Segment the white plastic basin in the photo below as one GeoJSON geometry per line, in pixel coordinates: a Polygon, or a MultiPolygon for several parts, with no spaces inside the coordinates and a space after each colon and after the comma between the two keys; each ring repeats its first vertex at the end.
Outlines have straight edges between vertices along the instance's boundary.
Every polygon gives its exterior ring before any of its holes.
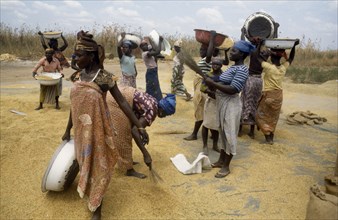
{"type": "Polygon", "coordinates": [[[41,188],[42,192],[53,191],[63,191],[65,184],[67,180],[67,175],[76,158],[75,154],[74,141],[70,140],[69,142],[65,141],[62,142],[53,155],[45,172],[42,181],[41,188]]]}
{"type": "Polygon", "coordinates": [[[62,77],[61,73],[52,73],[44,72],[35,76],[35,77],[41,85],[51,86],[54,85],[58,84],[60,82],[60,78],[62,78],[62,77]]]}

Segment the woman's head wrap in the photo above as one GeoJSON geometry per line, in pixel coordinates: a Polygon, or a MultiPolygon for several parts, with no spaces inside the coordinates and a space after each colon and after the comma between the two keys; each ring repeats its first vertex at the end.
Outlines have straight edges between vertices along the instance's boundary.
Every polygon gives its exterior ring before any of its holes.
{"type": "Polygon", "coordinates": [[[173,94],[167,94],[167,96],[166,97],[161,99],[158,103],[158,106],[163,109],[167,116],[171,115],[175,113],[176,105],[176,96],[173,94]]]}
{"type": "Polygon", "coordinates": [[[147,38],[143,38],[140,44],[140,46],[144,45],[145,44],[149,44],[149,40],[147,38]]]}
{"type": "Polygon", "coordinates": [[[97,51],[98,49],[98,45],[93,39],[93,35],[88,33],[89,32],[84,32],[82,29],[81,31],[77,33],[77,41],[75,47],[76,50],[93,51],[97,51]]]}
{"type": "Polygon", "coordinates": [[[124,40],[122,43],[122,45],[127,45],[130,49],[132,46],[132,42],[129,40],[124,40]]]}
{"type": "Polygon", "coordinates": [[[178,39],[180,40],[178,40],[174,42],[174,46],[181,47],[182,45],[182,40],[178,39]]]}
{"type": "Polygon", "coordinates": [[[242,52],[249,54],[256,49],[254,45],[251,43],[247,41],[241,40],[236,42],[235,42],[234,46],[232,47],[234,47],[241,51],[242,52]]]}
{"type": "Polygon", "coordinates": [[[55,52],[53,48],[47,48],[45,51],[45,53],[54,53],[55,52]]]}

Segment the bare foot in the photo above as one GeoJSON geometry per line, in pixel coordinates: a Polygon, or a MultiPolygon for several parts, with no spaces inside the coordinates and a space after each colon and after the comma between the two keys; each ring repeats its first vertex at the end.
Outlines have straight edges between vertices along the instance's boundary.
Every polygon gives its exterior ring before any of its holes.
{"type": "Polygon", "coordinates": [[[208,156],[208,147],[203,147],[203,151],[204,155],[208,156]]]}
{"type": "Polygon", "coordinates": [[[219,153],[220,153],[220,151],[218,147],[216,146],[214,146],[213,149],[215,151],[219,153]]]}
{"type": "Polygon", "coordinates": [[[197,140],[197,136],[193,134],[192,134],[189,136],[184,138],[184,140],[190,141],[193,140],[197,140]]]}
{"type": "Polygon", "coordinates": [[[251,139],[254,139],[255,135],[254,137],[254,133],[249,132],[248,135],[251,139]]]}
{"type": "Polygon", "coordinates": [[[146,178],[147,176],[144,174],[137,172],[132,168],[132,169],[127,170],[126,175],[127,176],[131,176],[136,177],[142,179],[146,178]]]}
{"type": "Polygon", "coordinates": [[[101,211],[102,203],[95,211],[92,216],[92,220],[100,220],[101,218],[101,211]]]}
{"type": "Polygon", "coordinates": [[[189,94],[186,96],[186,101],[190,101],[193,97],[189,94]]]}

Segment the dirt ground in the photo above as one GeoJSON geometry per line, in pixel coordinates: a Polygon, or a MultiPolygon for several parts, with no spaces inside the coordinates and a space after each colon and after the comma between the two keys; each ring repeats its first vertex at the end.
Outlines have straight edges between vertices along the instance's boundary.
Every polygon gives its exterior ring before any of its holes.
{"type": "MultiPolygon", "coordinates": [[[[197,140],[189,142],[182,139],[191,133],[194,123],[192,100],[188,103],[181,97],[177,97],[177,107],[175,115],[162,119],[157,119],[147,130],[150,136],[150,143],[148,147],[153,159],[153,166],[165,182],[155,184],[148,178],[142,180],[125,176],[121,171],[116,170],[104,199],[102,211],[103,219],[304,219],[309,198],[309,189],[312,184],[319,183],[322,187],[324,175],[333,173],[337,149],[337,80],[318,85],[293,84],[286,79],[284,86],[284,101],[280,118],[275,136],[275,145],[264,145],[264,136],[257,130],[254,141],[246,135],[239,137],[238,153],[231,163],[231,174],[222,180],[214,177],[218,169],[204,170],[203,174],[185,175],[181,174],[170,161],[170,157],[183,153],[191,163],[202,149],[201,133],[197,140]],[[287,125],[285,116],[298,110],[303,111],[309,110],[329,120],[322,125],[311,126],[305,125],[287,125]]],[[[76,190],[77,178],[67,191],[41,193],[41,180],[54,151],[59,145],[67,123],[70,105],[69,94],[71,82],[63,80],[63,93],[60,99],[62,110],[57,110],[51,105],[45,105],[43,110],[35,111],[34,108],[38,106],[39,92],[39,85],[30,75],[35,62],[25,61],[1,61],[1,194],[0,219],[89,219],[91,215],[87,208],[86,200],[80,198],[76,190]],[[14,110],[26,113],[25,117],[9,111],[14,110]]],[[[170,83],[172,62],[168,61],[159,63],[159,76],[163,92],[170,92],[170,83]]],[[[139,73],[137,81],[139,89],[145,90],[144,64],[140,62],[136,65],[139,73]]],[[[134,160],[141,162],[135,169],[149,175],[138,148],[134,148],[134,160]]],[[[192,93],[192,81],[194,73],[186,67],[185,84],[192,93]]],[[[105,64],[107,70],[119,74],[119,67],[115,61],[105,64]]],[[[209,157],[212,163],[218,158],[218,154],[210,149],[209,157]]],[[[72,69],[65,69],[65,76],[70,77],[72,69]]],[[[249,129],[244,127],[244,133],[249,129]]]]}

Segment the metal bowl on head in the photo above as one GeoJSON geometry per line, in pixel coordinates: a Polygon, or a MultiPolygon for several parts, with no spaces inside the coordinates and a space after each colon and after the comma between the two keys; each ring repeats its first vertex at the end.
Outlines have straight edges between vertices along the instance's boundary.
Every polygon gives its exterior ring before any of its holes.
{"type": "MultiPolygon", "coordinates": [[[[138,48],[141,42],[141,37],[135,34],[130,33],[126,33],[125,36],[124,40],[128,40],[132,42],[132,49],[134,49],[138,48]]],[[[122,37],[120,34],[118,37],[118,41],[119,41],[123,38],[122,37]]]]}
{"type": "Polygon", "coordinates": [[[276,38],[272,39],[267,39],[264,41],[264,45],[269,48],[274,49],[291,49],[294,45],[296,41],[299,41],[299,39],[285,39],[276,38]]]}
{"type": "Polygon", "coordinates": [[[48,86],[52,86],[57,84],[61,81],[60,80],[62,77],[61,73],[55,72],[57,73],[42,72],[35,76],[35,80],[36,78],[40,84],[43,85],[48,86]]]}
{"type": "Polygon", "coordinates": [[[272,38],[274,37],[275,27],[275,22],[273,18],[269,15],[265,13],[261,12],[257,12],[252,14],[248,17],[244,23],[244,27],[243,25],[245,35],[248,39],[252,37],[259,37],[264,39],[268,38],[272,38]]]}
{"type": "Polygon", "coordinates": [[[70,140],[71,141],[63,141],[54,153],[51,159],[45,172],[42,180],[41,187],[42,192],[53,191],[62,191],[69,187],[75,179],[79,169],[75,154],[74,141],[70,140]]]}
{"type": "MultiPolygon", "coordinates": [[[[204,44],[208,45],[210,41],[210,37],[211,37],[210,31],[201,29],[194,29],[195,33],[195,37],[197,41],[203,44],[204,44]]],[[[221,46],[225,39],[229,37],[228,36],[223,34],[217,33],[216,34],[214,42],[216,48],[217,47],[221,46]]]]}

